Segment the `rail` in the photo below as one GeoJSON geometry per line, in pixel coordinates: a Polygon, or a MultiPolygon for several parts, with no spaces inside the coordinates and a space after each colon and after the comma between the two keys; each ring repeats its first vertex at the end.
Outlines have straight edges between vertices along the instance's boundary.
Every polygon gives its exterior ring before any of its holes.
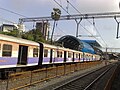
{"type": "Polygon", "coordinates": [[[91,87],[102,77],[112,68],[111,64],[110,66],[103,67],[97,70],[93,71],[89,73],[87,73],[83,75],[73,79],[72,80],[67,82],[68,83],[61,84],[61,85],[54,88],[54,90],[67,90],[65,89],[74,90],[72,89],[78,90],[76,89],[83,90],[91,90],[91,87]]]}

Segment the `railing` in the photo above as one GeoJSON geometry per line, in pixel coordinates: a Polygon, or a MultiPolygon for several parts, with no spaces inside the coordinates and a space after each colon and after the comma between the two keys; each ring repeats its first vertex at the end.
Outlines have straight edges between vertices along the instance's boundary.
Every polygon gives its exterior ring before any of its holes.
{"type": "Polygon", "coordinates": [[[57,65],[52,67],[46,68],[48,67],[32,71],[23,72],[11,74],[9,75],[8,79],[3,81],[2,79],[0,82],[0,90],[11,90],[16,89],[14,90],[18,89],[37,83],[47,80],[52,79],[50,78],[55,78],[55,77],[64,75],[72,73],[76,71],[81,70],[87,69],[97,65],[99,65],[103,62],[101,61],[98,61],[94,62],[86,62],[82,63],[68,64],[68,65],[66,64],[61,66],[57,66],[57,65]]]}

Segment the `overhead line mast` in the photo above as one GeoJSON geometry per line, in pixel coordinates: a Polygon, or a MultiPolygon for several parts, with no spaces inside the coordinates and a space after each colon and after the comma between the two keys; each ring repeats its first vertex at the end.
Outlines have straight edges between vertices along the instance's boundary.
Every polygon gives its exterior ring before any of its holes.
{"type": "MultiPolygon", "coordinates": [[[[71,20],[84,19],[94,19],[107,18],[114,18],[112,19],[119,18],[120,16],[120,12],[107,12],[105,13],[95,13],[83,14],[79,14],[69,15],[71,14],[67,15],[64,15],[59,18],[59,20],[71,20]]],[[[23,24],[25,22],[32,22],[45,21],[53,21],[52,17],[50,16],[46,17],[39,17],[25,18],[20,18],[19,20],[19,24],[23,24]]],[[[117,39],[120,38],[119,35],[119,28],[117,25],[117,33],[116,37],[117,39]]]]}
{"type": "MultiPolygon", "coordinates": [[[[93,19],[105,18],[109,18],[120,17],[120,12],[107,12],[105,13],[93,13],[85,14],[81,14],[67,15],[62,15],[59,20],[73,20],[82,18],[83,19],[91,19],[95,18],[93,19]]],[[[44,21],[52,21],[54,20],[50,17],[52,16],[47,16],[49,17],[38,17],[24,18],[19,18],[19,23],[30,22],[44,21]]]]}

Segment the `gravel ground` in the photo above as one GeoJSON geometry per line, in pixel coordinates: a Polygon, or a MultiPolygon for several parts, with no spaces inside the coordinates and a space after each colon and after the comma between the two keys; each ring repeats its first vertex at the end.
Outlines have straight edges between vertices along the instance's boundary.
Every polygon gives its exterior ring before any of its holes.
{"type": "Polygon", "coordinates": [[[104,62],[101,64],[88,69],[77,71],[73,73],[67,75],[61,76],[59,76],[55,78],[45,81],[41,83],[36,84],[22,89],[18,89],[21,90],[55,90],[52,88],[55,88],[57,86],[62,85],[60,84],[65,83],[75,77],[79,76],[83,74],[91,71],[94,70],[98,69],[104,66],[105,66],[104,62]]]}
{"type": "Polygon", "coordinates": [[[113,82],[112,83],[111,90],[120,90],[120,70],[119,72],[120,68],[120,65],[119,68],[117,72],[113,82]]]}
{"type": "Polygon", "coordinates": [[[106,85],[106,84],[110,78],[113,73],[113,72],[116,68],[116,65],[115,64],[111,66],[113,67],[103,76],[99,79],[91,89],[92,90],[104,90],[106,85]]]}

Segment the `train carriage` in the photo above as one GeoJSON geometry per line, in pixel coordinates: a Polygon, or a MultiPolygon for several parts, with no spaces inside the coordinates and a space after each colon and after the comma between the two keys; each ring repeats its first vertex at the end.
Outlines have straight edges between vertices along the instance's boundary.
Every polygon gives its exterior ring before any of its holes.
{"type": "Polygon", "coordinates": [[[93,55],[94,59],[95,60],[100,60],[100,55],[93,54],[95,55],[93,55]]]}
{"type": "Polygon", "coordinates": [[[66,49],[66,62],[74,62],[74,55],[73,57],[74,53],[74,50],[72,50],[68,49],[67,51],[66,49]]]}
{"type": "Polygon", "coordinates": [[[65,54],[64,56],[65,52],[65,51],[63,47],[60,47],[58,45],[55,53],[55,58],[53,62],[54,63],[64,63],[65,61],[65,54]]]}
{"type": "Polygon", "coordinates": [[[96,59],[93,58],[93,54],[89,53],[84,53],[84,61],[92,61],[96,59]]]}
{"type": "Polygon", "coordinates": [[[0,35],[0,68],[6,68],[15,67],[19,67],[25,65],[27,66],[36,65],[38,64],[38,50],[36,49],[39,49],[39,44],[35,42],[19,38],[14,37],[1,34],[0,35]]]}
{"type": "Polygon", "coordinates": [[[83,53],[79,51],[74,51],[74,62],[83,62],[81,61],[82,55],[83,53]]]}
{"type": "Polygon", "coordinates": [[[28,49],[27,62],[27,66],[31,66],[38,65],[39,59],[39,49],[40,49],[38,45],[40,44],[36,45],[35,47],[35,45],[33,46],[29,46],[28,49]]]}
{"type": "Polygon", "coordinates": [[[57,46],[47,44],[43,43],[41,43],[39,44],[44,47],[40,48],[43,49],[41,53],[43,53],[43,55],[39,55],[42,57],[40,58],[44,58],[42,60],[42,64],[46,64],[59,63],[64,63],[65,62],[64,58],[65,60],[64,53],[65,53],[64,50],[65,52],[64,48],[57,46]]]}
{"type": "Polygon", "coordinates": [[[70,63],[77,62],[92,61],[99,60],[100,58],[100,56],[95,54],[85,53],[87,52],[78,51],[62,47],[58,46],[51,45],[43,43],[39,43],[32,41],[15,37],[5,35],[1,34],[0,35],[0,78],[3,72],[4,72],[3,76],[6,76],[6,71],[12,71],[10,70],[15,69],[17,72],[17,68],[20,68],[22,70],[23,68],[27,68],[27,69],[31,67],[33,70],[33,66],[36,70],[36,65],[38,69],[39,67],[40,66],[48,64],[52,65],[53,64],[57,64],[70,63]]]}

